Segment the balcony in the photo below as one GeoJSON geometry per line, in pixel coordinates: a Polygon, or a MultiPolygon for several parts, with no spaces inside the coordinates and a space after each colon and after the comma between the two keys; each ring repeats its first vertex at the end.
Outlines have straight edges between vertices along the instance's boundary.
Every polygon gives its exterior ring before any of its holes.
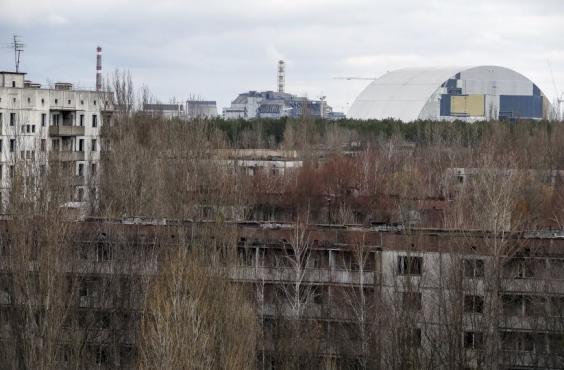
{"type": "Polygon", "coordinates": [[[80,126],[60,125],[62,126],[50,126],[49,129],[49,135],[51,136],[60,137],[79,136],[83,136],[85,133],[85,128],[80,126]]]}
{"type": "Polygon", "coordinates": [[[64,162],[71,161],[84,161],[85,159],[85,153],[83,150],[82,152],[78,151],[53,151],[51,152],[50,153],[50,159],[56,161],[60,161],[64,162]]]}

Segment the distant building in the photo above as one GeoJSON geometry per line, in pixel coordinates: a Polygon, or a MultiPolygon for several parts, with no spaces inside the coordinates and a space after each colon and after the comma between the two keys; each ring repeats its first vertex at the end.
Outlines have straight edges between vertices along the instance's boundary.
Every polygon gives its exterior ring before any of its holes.
{"type": "Polygon", "coordinates": [[[384,119],[391,118],[407,122],[419,120],[462,120],[466,121],[531,119],[537,120],[554,118],[556,111],[545,95],[535,83],[519,73],[507,68],[492,66],[480,66],[469,68],[412,68],[390,71],[372,82],[362,91],[353,103],[348,113],[349,117],[355,119],[384,119]]]}
{"type": "Polygon", "coordinates": [[[332,113],[332,109],[323,99],[317,100],[311,100],[306,97],[300,97],[284,92],[262,91],[264,92],[250,91],[246,93],[242,93],[232,102],[230,107],[224,108],[223,113],[224,118],[229,119],[235,119],[242,118],[246,119],[259,118],[277,118],[288,117],[297,118],[305,115],[317,118],[328,118],[332,113]]]}
{"type": "Polygon", "coordinates": [[[181,104],[162,104],[159,103],[155,104],[143,104],[143,113],[148,116],[153,117],[161,117],[167,119],[180,118],[184,118],[185,116],[184,106],[181,104]]]}
{"type": "Polygon", "coordinates": [[[188,100],[186,103],[186,115],[188,119],[207,118],[213,118],[218,116],[217,105],[215,101],[188,100]]]}

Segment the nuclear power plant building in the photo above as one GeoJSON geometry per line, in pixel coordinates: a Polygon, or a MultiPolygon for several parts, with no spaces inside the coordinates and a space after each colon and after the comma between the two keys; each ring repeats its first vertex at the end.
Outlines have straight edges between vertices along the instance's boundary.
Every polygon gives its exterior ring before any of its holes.
{"type": "Polygon", "coordinates": [[[383,119],[392,118],[407,122],[418,120],[463,120],[467,121],[532,119],[537,120],[551,118],[555,112],[549,101],[536,84],[517,72],[507,68],[496,66],[479,66],[468,68],[455,67],[443,68],[413,68],[391,71],[370,83],[359,95],[352,104],[347,116],[356,119],[383,119]]]}

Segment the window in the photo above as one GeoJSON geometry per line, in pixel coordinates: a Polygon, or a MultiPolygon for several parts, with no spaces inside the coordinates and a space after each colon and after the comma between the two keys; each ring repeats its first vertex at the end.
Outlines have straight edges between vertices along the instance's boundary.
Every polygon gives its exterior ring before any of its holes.
{"type": "Polygon", "coordinates": [[[78,188],[77,195],[77,200],[78,202],[82,202],[84,198],[84,189],[82,188],[78,188]]]}
{"type": "Polygon", "coordinates": [[[502,332],[501,338],[502,340],[502,348],[505,350],[517,351],[526,352],[531,352],[535,350],[535,338],[533,334],[520,332],[502,332]]]}
{"type": "Polygon", "coordinates": [[[82,128],[84,125],[84,114],[81,114],[79,118],[79,124],[82,128]]]}
{"type": "Polygon", "coordinates": [[[422,294],[419,292],[403,292],[402,295],[402,300],[403,308],[407,310],[414,311],[420,311],[422,308],[422,294]]]}
{"type": "Polygon", "coordinates": [[[401,275],[421,275],[422,271],[423,260],[422,257],[402,256],[398,256],[398,273],[401,275]]]}
{"type": "Polygon", "coordinates": [[[46,113],[42,113],[41,116],[41,125],[44,127],[46,125],[46,121],[47,115],[46,113]]]}
{"type": "Polygon", "coordinates": [[[421,329],[417,328],[408,331],[406,335],[405,342],[409,347],[411,347],[416,348],[421,346],[421,329]]]}
{"type": "Polygon", "coordinates": [[[79,139],[79,147],[78,151],[83,152],[84,150],[84,139],[79,139]]]}
{"type": "Polygon", "coordinates": [[[15,150],[16,143],[15,139],[10,139],[10,152],[14,152],[15,150]]]}
{"type": "Polygon", "coordinates": [[[15,169],[14,165],[10,165],[9,169],[10,177],[10,178],[14,178],[15,174],[15,169]]]}
{"type": "Polygon", "coordinates": [[[92,127],[97,127],[97,116],[98,115],[94,114],[92,116],[92,127]]]}
{"type": "Polygon", "coordinates": [[[0,127],[3,123],[3,114],[4,113],[0,112],[0,127]]]}
{"type": "Polygon", "coordinates": [[[31,103],[31,100],[29,96],[27,99],[28,104],[29,103],[31,103]]]}
{"type": "Polygon", "coordinates": [[[94,100],[93,103],[95,106],[97,104],[96,100],[94,100]]]}
{"type": "Polygon", "coordinates": [[[23,150],[20,151],[20,156],[23,161],[25,158],[25,151],[23,150]]]}
{"type": "Polygon", "coordinates": [[[504,276],[510,278],[520,279],[535,278],[535,268],[538,264],[543,262],[530,258],[522,258],[518,257],[509,259],[503,267],[504,271],[504,276]]]}
{"type": "Polygon", "coordinates": [[[55,151],[59,151],[60,146],[59,139],[52,139],[52,150],[55,151]]]}
{"type": "Polygon", "coordinates": [[[40,147],[40,151],[45,152],[46,150],[46,139],[41,139],[40,147]]]}
{"type": "Polygon", "coordinates": [[[41,99],[41,103],[43,106],[44,102],[44,98],[41,99]]]}
{"type": "Polygon", "coordinates": [[[31,125],[31,132],[34,133],[35,133],[36,129],[36,126],[35,125],[31,125]]]}
{"type": "Polygon", "coordinates": [[[60,115],[59,114],[55,114],[52,116],[53,122],[52,120],[52,125],[58,126],[59,124],[59,119],[60,115]]]}
{"type": "Polygon", "coordinates": [[[16,113],[10,113],[10,126],[14,126],[16,121],[16,113]]]}
{"type": "Polygon", "coordinates": [[[112,259],[111,246],[107,241],[103,240],[99,240],[97,244],[96,252],[97,256],[97,261],[101,262],[105,261],[109,261],[112,259]]]}
{"type": "Polygon", "coordinates": [[[12,81],[12,87],[15,88],[16,86],[16,82],[14,81],[12,81]]]}
{"type": "Polygon", "coordinates": [[[483,297],[482,296],[472,295],[465,295],[464,298],[464,312],[467,313],[483,313],[484,301],[483,297]]]}
{"type": "Polygon", "coordinates": [[[69,98],[68,103],[69,104],[71,104],[71,100],[69,98]]]}
{"type": "Polygon", "coordinates": [[[83,176],[84,174],[84,165],[83,163],[79,163],[78,166],[78,170],[77,175],[79,176],[83,176]]]}
{"type": "Polygon", "coordinates": [[[464,273],[464,277],[469,278],[479,278],[484,277],[484,261],[480,259],[464,259],[463,264],[464,273]]]}
{"type": "Polygon", "coordinates": [[[83,105],[84,105],[84,100],[80,100],[80,104],[83,105]]]}
{"type": "Polygon", "coordinates": [[[96,163],[92,163],[91,166],[91,175],[96,175],[97,171],[97,167],[96,163]]]}
{"type": "Polygon", "coordinates": [[[55,104],[58,104],[58,99],[55,99],[55,104]]]}
{"type": "Polygon", "coordinates": [[[13,98],[13,103],[16,103],[16,98],[13,98]]]}
{"type": "Polygon", "coordinates": [[[464,348],[469,349],[481,349],[483,345],[483,333],[479,332],[464,332],[464,348]]]}
{"type": "Polygon", "coordinates": [[[102,346],[98,346],[96,352],[96,365],[101,366],[105,365],[109,363],[110,352],[108,348],[109,347],[102,346]]]}
{"type": "Polygon", "coordinates": [[[3,150],[3,141],[4,140],[0,139],[0,154],[3,150]]]}
{"type": "Polygon", "coordinates": [[[97,151],[97,141],[96,139],[92,139],[92,149],[90,150],[94,151],[97,151]]]}

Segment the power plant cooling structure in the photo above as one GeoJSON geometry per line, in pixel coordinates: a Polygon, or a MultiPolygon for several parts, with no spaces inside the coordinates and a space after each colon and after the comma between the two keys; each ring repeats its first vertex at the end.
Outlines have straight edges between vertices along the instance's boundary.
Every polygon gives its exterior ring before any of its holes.
{"type": "Polygon", "coordinates": [[[278,63],[278,92],[280,93],[284,93],[285,87],[285,62],[281,59],[278,63]]]}
{"type": "Polygon", "coordinates": [[[96,67],[96,91],[101,91],[102,89],[102,49],[99,45],[97,48],[96,67]]]}

